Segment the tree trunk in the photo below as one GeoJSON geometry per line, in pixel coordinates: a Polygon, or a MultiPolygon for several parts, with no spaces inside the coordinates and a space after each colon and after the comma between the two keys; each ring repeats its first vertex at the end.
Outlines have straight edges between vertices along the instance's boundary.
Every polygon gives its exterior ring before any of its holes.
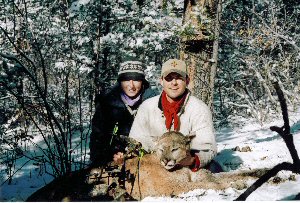
{"type": "Polygon", "coordinates": [[[214,82],[217,68],[218,48],[218,44],[220,27],[219,23],[221,14],[221,0],[189,0],[185,2],[185,6],[183,22],[184,29],[194,29],[192,33],[182,35],[181,40],[181,45],[180,58],[187,63],[190,80],[189,88],[194,95],[205,102],[209,106],[212,111],[213,109],[213,102],[214,82]]]}

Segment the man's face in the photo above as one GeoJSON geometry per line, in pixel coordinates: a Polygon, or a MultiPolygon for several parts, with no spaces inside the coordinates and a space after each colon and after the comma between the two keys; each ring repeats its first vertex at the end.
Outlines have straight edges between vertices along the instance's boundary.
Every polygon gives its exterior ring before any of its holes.
{"type": "Polygon", "coordinates": [[[137,81],[133,80],[128,80],[126,81],[121,81],[121,87],[123,91],[127,96],[131,98],[135,98],[137,95],[138,97],[138,95],[142,88],[142,81],[140,80],[137,81]]]}
{"type": "Polygon", "coordinates": [[[179,97],[184,93],[189,81],[186,77],[184,77],[177,73],[173,72],[164,77],[165,78],[161,78],[161,85],[163,86],[163,90],[166,92],[168,101],[171,102],[175,101],[179,97]]]}

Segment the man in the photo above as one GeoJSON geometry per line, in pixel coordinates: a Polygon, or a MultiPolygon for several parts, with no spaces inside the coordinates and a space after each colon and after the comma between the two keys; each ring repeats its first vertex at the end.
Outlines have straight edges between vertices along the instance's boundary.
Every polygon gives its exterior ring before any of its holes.
{"type": "Polygon", "coordinates": [[[168,131],[178,131],[185,135],[192,134],[196,135],[191,144],[191,149],[192,153],[187,155],[187,156],[181,163],[182,166],[190,166],[194,172],[195,171],[208,165],[215,156],[217,151],[213,125],[211,111],[205,103],[193,96],[187,88],[189,82],[189,78],[187,74],[186,65],[184,61],[175,59],[171,59],[163,63],[160,82],[163,88],[162,94],[147,100],[140,106],[132,126],[129,137],[133,138],[142,144],[143,148],[147,151],[153,150],[155,137],[159,136],[168,131]]]}
{"type": "Polygon", "coordinates": [[[151,88],[147,80],[146,82],[144,70],[146,65],[139,61],[126,61],[120,65],[117,82],[108,93],[107,93],[101,98],[96,101],[96,110],[92,122],[92,131],[90,139],[90,158],[93,166],[105,165],[108,162],[112,160],[114,153],[123,151],[126,146],[126,141],[119,139],[121,135],[124,136],[128,136],[133,120],[138,108],[142,102],[148,98],[155,96],[156,94],[151,88]]]}

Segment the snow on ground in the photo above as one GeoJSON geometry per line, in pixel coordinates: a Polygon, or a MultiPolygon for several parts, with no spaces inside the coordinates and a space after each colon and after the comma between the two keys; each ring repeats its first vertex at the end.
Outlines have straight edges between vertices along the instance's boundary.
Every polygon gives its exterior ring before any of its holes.
{"type": "MultiPolygon", "coordinates": [[[[224,170],[229,171],[247,170],[251,169],[270,168],[282,162],[292,162],[292,159],[285,144],[280,136],[270,130],[269,127],[274,125],[282,127],[284,121],[280,120],[262,126],[255,124],[249,124],[236,128],[227,128],[221,129],[216,132],[218,147],[218,154],[215,159],[221,164],[224,170]],[[250,147],[250,150],[243,152],[233,150],[238,146],[241,150],[244,147],[250,147]]],[[[17,172],[10,185],[8,185],[8,181],[4,182],[7,179],[4,167],[0,165],[0,201],[24,201],[31,194],[52,180],[52,177],[42,172],[42,166],[35,166],[28,164],[21,170],[17,172]]],[[[294,198],[300,191],[300,176],[287,171],[278,172],[278,176],[284,181],[276,184],[270,181],[259,188],[250,195],[247,200],[289,200],[294,198]]],[[[214,201],[233,200],[239,196],[244,190],[238,190],[233,188],[229,188],[221,191],[197,189],[181,195],[175,198],[163,197],[147,197],[142,201],[214,201]]],[[[290,123],[295,145],[298,152],[300,152],[300,110],[290,115],[290,123]]],[[[25,163],[25,159],[17,161],[20,168],[25,163]]],[[[253,181],[248,181],[248,186],[252,185],[253,181]]]]}

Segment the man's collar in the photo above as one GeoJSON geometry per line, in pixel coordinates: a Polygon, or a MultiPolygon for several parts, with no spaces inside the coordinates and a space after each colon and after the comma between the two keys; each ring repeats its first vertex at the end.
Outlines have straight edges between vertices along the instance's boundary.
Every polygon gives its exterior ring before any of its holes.
{"type": "MultiPolygon", "coordinates": [[[[191,93],[189,89],[187,89],[186,88],[187,94],[186,98],[182,105],[180,109],[179,114],[183,113],[184,109],[185,106],[188,100],[191,93]]],[[[161,102],[162,98],[162,93],[161,93],[159,98],[158,107],[161,111],[163,111],[162,104],[162,100],[161,102]]]]}

